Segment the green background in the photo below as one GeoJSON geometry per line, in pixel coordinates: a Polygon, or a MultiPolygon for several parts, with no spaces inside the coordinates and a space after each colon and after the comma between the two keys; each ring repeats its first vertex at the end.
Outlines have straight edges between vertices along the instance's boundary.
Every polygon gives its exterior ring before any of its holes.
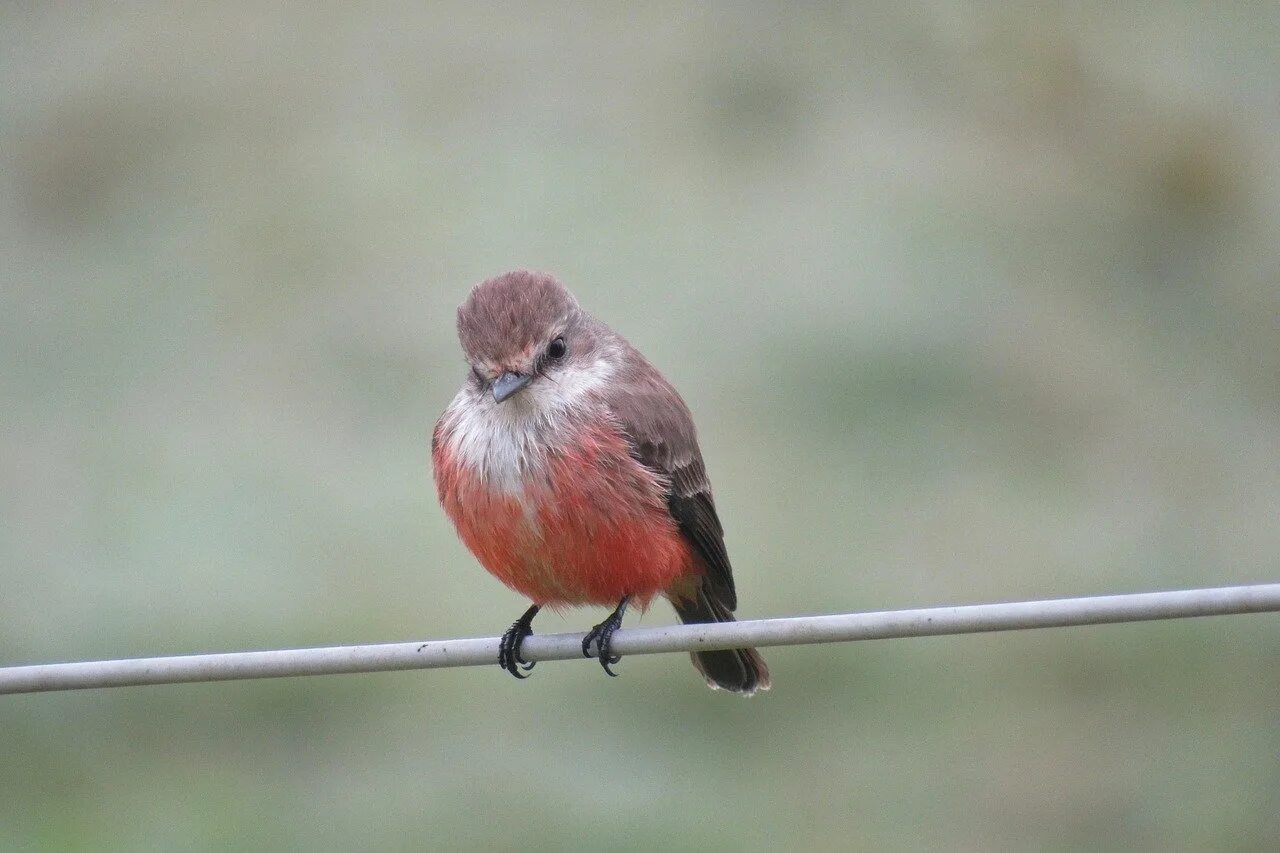
{"type": "MultiPolygon", "coordinates": [[[[1280,17],[1273,3],[914,3],[855,5],[443,5],[5,4],[0,31],[0,664],[496,634],[526,606],[475,565],[435,505],[428,433],[464,375],[452,314],[472,283],[517,265],[555,271],[591,310],[638,344],[684,393],[697,418],[747,618],[1280,580],[1280,17]]],[[[591,664],[545,664],[524,684],[487,668],[0,697],[0,849],[356,849],[489,848],[1260,850],[1280,847],[1280,619],[1250,617],[768,650],[775,690],[748,702],[706,691],[682,655],[626,659],[613,681],[591,664]]],[[[604,614],[589,610],[539,619],[541,631],[584,629],[604,614]]],[[[672,619],[660,603],[641,622],[672,619]]]]}

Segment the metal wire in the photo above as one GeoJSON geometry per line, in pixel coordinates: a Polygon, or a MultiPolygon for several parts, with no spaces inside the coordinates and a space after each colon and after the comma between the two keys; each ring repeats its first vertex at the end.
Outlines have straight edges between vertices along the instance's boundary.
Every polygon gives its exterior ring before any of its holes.
{"type": "MultiPolygon", "coordinates": [[[[613,652],[626,655],[915,637],[1280,611],[1280,583],[1093,597],[771,619],[713,624],[623,629],[613,636],[613,652]]],[[[484,638],[47,664],[0,668],[0,694],[7,694],[142,685],[485,665],[497,662],[499,638],[484,638]]],[[[522,656],[531,662],[581,658],[581,634],[548,634],[531,636],[523,643],[522,656]]]]}

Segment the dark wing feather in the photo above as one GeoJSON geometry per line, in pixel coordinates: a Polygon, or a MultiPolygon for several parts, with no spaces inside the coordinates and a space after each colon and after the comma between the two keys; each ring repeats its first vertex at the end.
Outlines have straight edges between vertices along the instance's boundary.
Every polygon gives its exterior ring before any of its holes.
{"type": "Polygon", "coordinates": [[[632,456],[643,465],[661,476],[668,485],[667,498],[668,507],[680,530],[706,566],[709,593],[730,611],[736,609],[736,599],[731,566],[723,538],[723,530],[714,505],[710,484],[698,444],[691,414],[679,394],[634,350],[631,357],[639,359],[640,366],[629,379],[618,383],[609,395],[610,407],[631,447],[632,456]]]}

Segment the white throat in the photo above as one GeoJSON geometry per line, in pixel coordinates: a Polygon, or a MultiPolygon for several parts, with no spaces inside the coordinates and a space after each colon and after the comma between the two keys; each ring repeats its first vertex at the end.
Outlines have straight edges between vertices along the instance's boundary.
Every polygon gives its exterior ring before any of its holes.
{"type": "Polygon", "coordinates": [[[566,366],[551,376],[539,376],[527,387],[502,403],[496,403],[489,392],[468,382],[456,395],[443,416],[449,431],[449,449],[458,461],[493,488],[512,494],[520,494],[530,476],[537,476],[548,451],[562,447],[576,435],[577,426],[601,407],[598,392],[613,373],[612,366],[602,358],[582,367],[566,366]]]}

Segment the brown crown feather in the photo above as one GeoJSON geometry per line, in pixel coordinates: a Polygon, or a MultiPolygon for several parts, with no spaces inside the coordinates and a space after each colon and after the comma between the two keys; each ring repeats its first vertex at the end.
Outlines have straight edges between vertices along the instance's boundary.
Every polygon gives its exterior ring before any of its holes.
{"type": "Polygon", "coordinates": [[[458,335],[464,352],[473,363],[483,361],[498,365],[515,359],[546,342],[545,338],[559,330],[580,312],[578,303],[569,291],[551,274],[521,269],[502,274],[477,284],[457,312],[458,335]]]}

